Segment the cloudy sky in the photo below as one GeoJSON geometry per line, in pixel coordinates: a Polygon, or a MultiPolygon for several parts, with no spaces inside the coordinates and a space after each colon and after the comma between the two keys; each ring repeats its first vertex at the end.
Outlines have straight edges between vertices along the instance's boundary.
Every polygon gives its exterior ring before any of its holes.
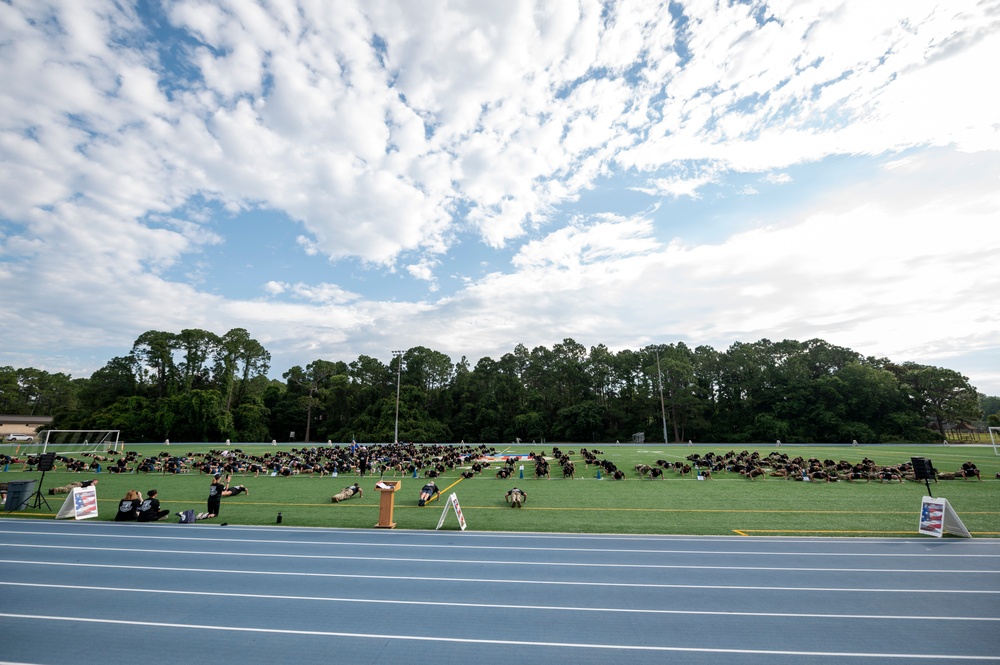
{"type": "Polygon", "coordinates": [[[725,349],[735,341],[820,338],[871,355],[958,369],[986,394],[1000,394],[1000,115],[995,97],[1000,47],[1000,0],[817,0],[761,2],[342,0],[117,0],[4,0],[0,16],[0,364],[88,376],[148,330],[245,328],[272,353],[272,376],[318,358],[349,361],[364,353],[389,362],[392,350],[422,345],[460,359],[498,358],[518,344],[550,346],[567,338],[616,350],[680,341],[725,349]]]}

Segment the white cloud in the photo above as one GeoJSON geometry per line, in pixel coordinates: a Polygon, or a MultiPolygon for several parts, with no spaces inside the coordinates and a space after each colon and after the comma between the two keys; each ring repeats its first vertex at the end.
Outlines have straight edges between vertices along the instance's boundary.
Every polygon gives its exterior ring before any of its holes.
{"type": "Polygon", "coordinates": [[[419,263],[408,265],[406,268],[408,273],[415,278],[421,280],[431,282],[435,281],[434,269],[440,265],[440,261],[435,260],[423,259],[419,263]]]}
{"type": "Polygon", "coordinates": [[[761,179],[765,182],[772,184],[787,184],[793,181],[790,175],[786,173],[768,173],[761,179]]]}
{"type": "Polygon", "coordinates": [[[646,187],[636,187],[635,189],[654,196],[670,196],[674,198],[684,196],[699,200],[701,196],[698,190],[707,185],[717,182],[716,176],[707,174],[691,178],[680,177],[662,178],[651,180],[646,187]]]}
{"type": "Polygon", "coordinates": [[[279,295],[285,292],[288,288],[288,284],[281,282],[272,280],[264,284],[263,290],[269,295],[279,295]]]}
{"type": "Polygon", "coordinates": [[[966,260],[994,247],[1000,131],[989,82],[1000,55],[1000,20],[990,4],[973,0],[881,2],[680,3],[687,22],[684,30],[656,3],[339,3],[336,13],[319,4],[170,2],[161,19],[187,36],[161,45],[127,4],[39,2],[0,3],[0,58],[6,73],[0,95],[0,304],[24,333],[6,352],[23,358],[66,347],[67,328],[81,347],[130,344],[136,330],[240,325],[293,352],[357,354],[404,344],[393,330],[419,328],[433,346],[455,353],[504,353],[512,343],[577,336],[620,346],[672,335],[718,344],[761,336],[817,336],[877,353],[918,357],[990,346],[1000,330],[982,293],[997,292],[989,260],[966,260]],[[322,275],[259,275],[262,301],[225,293],[201,267],[206,247],[224,253],[231,240],[214,222],[220,207],[226,214],[270,210],[294,228],[299,259],[327,258],[322,275]],[[799,193],[803,201],[760,216],[769,225],[702,247],[680,238],[663,247],[635,194],[682,200],[711,219],[709,184],[762,201],[773,188],[731,184],[734,172],[799,193]],[[441,265],[467,287],[433,301],[393,302],[350,290],[342,260],[419,282],[424,292],[435,294],[441,265]],[[792,168],[836,157],[889,156],[868,185],[793,181],[792,168]],[[493,257],[515,256],[506,270],[477,279],[454,267],[472,234],[493,257]],[[948,307],[985,312],[969,331],[956,332],[948,307]]]}

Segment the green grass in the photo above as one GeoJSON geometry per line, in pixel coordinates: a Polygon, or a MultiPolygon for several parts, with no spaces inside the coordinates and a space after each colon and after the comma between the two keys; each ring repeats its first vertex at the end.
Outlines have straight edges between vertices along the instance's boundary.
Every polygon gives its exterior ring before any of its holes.
{"type": "MultiPolygon", "coordinates": [[[[470,529],[480,531],[513,531],[639,534],[916,536],[919,507],[927,487],[922,483],[805,483],[774,478],[750,481],[736,474],[717,474],[713,480],[701,481],[668,471],[665,480],[637,479],[632,469],[636,463],[653,464],[657,459],[682,460],[693,452],[727,453],[734,446],[669,446],[648,444],[639,446],[598,445],[604,455],[629,473],[627,481],[597,480],[595,468],[587,469],[576,454],[577,479],[564,479],[554,464],[552,479],[535,480],[532,463],[525,463],[525,479],[496,480],[495,465],[476,478],[461,480],[459,467],[437,480],[443,499],[418,508],[416,499],[424,478],[401,477],[402,486],[395,498],[394,520],[401,529],[435,529],[449,493],[456,492],[470,529]],[[527,491],[528,501],[521,510],[511,509],[503,499],[507,490],[516,485],[527,491]]],[[[373,528],[379,517],[379,493],[373,489],[377,476],[360,480],[365,496],[334,505],[329,498],[357,476],[261,477],[233,477],[233,484],[246,484],[252,493],[224,499],[220,517],[212,522],[247,525],[273,525],[280,510],[285,526],[373,528]]],[[[947,498],[973,535],[983,537],[1000,537],[1000,458],[987,446],[909,446],[831,447],[782,446],[781,451],[793,456],[856,460],[866,456],[880,464],[901,463],[913,456],[929,457],[940,471],[955,471],[963,461],[973,460],[982,471],[983,481],[942,481],[931,485],[933,496],[947,498]]],[[[186,509],[204,510],[210,482],[207,476],[195,473],[174,475],[98,474],[99,519],[112,520],[118,501],[129,488],[144,492],[155,486],[164,507],[173,512],[186,509]]],[[[43,493],[52,510],[28,509],[7,514],[12,517],[54,517],[66,495],[48,496],[47,489],[92,476],[53,471],[45,474],[43,493]]],[[[0,474],[0,482],[41,476],[13,470],[0,474]]],[[[509,446],[508,452],[551,451],[551,446],[509,446]]],[[[273,447],[242,446],[246,452],[273,451],[273,447]]],[[[457,520],[450,514],[443,528],[457,530],[457,520]]],[[[218,446],[184,446],[184,452],[196,452],[218,446]]],[[[775,448],[757,447],[763,456],[775,448]]],[[[570,444],[559,445],[564,450],[579,450],[570,444]]],[[[149,455],[152,449],[144,446],[140,454],[149,455]]],[[[735,446],[737,452],[755,447],[735,446]]]]}

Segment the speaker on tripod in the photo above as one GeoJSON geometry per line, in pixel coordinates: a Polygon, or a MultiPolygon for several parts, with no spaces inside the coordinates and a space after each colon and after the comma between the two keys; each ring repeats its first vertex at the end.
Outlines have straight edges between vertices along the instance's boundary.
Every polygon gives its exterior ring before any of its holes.
{"type": "Polygon", "coordinates": [[[39,455],[38,470],[42,472],[41,480],[39,480],[38,487],[33,495],[29,499],[34,501],[28,505],[33,508],[40,508],[43,502],[48,510],[52,510],[41,492],[41,488],[44,481],[45,472],[53,470],[55,465],[55,459],[56,455],[53,451],[39,455]]]}
{"type": "Polygon", "coordinates": [[[911,463],[913,467],[916,480],[924,480],[927,487],[928,495],[932,497],[929,481],[932,479],[938,482],[930,459],[922,457],[911,457],[911,463]]]}

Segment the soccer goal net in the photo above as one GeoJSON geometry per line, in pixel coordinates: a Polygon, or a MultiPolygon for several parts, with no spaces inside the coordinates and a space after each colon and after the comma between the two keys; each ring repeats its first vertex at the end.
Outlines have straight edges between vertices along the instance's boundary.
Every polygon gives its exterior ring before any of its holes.
{"type": "MultiPolygon", "coordinates": [[[[71,454],[117,452],[122,452],[125,443],[120,440],[120,430],[44,430],[37,438],[38,443],[33,445],[39,453],[52,452],[63,454],[71,454]]],[[[22,451],[29,452],[28,446],[23,446],[22,451]]]]}
{"type": "Polygon", "coordinates": [[[1000,427],[990,426],[988,429],[991,441],[995,455],[1000,455],[997,450],[998,440],[1000,440],[1000,427]]]}

